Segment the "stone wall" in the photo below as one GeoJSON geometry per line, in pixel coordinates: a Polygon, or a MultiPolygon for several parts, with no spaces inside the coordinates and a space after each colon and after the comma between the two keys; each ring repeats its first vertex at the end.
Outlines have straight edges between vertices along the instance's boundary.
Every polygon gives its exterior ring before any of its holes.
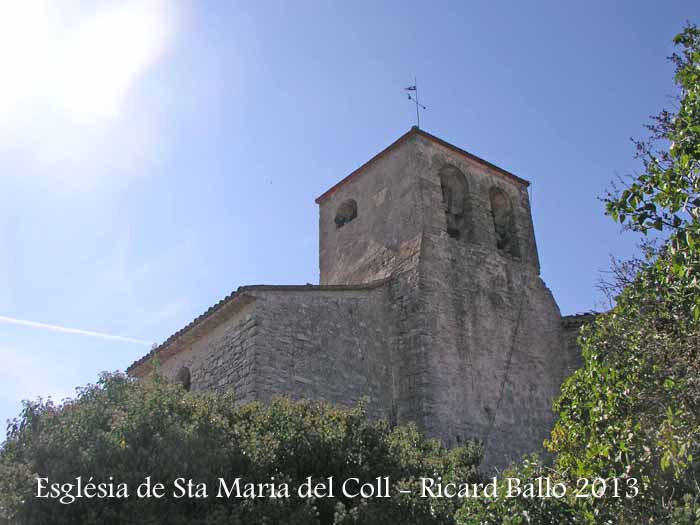
{"type": "MultiPolygon", "coordinates": [[[[191,389],[195,391],[233,389],[238,400],[245,402],[254,400],[253,349],[257,336],[255,304],[246,296],[246,304],[216,326],[185,344],[183,349],[166,359],[158,363],[158,371],[169,377],[174,378],[182,367],[188,367],[191,377],[191,389]]],[[[243,297],[236,298],[241,303],[243,297]]]]}
{"type": "Polygon", "coordinates": [[[246,302],[236,313],[192,338],[176,353],[158,364],[158,371],[174,379],[182,367],[189,367],[193,391],[233,389],[238,400],[243,403],[255,400],[266,401],[277,395],[323,400],[336,404],[352,406],[366,399],[368,411],[373,417],[391,417],[396,386],[392,368],[396,324],[391,320],[392,313],[389,282],[379,282],[363,286],[254,286],[241,288],[231,302],[246,302]]]}
{"type": "Polygon", "coordinates": [[[583,358],[580,347],[577,341],[581,328],[585,325],[593,322],[598,314],[594,312],[571,315],[562,317],[561,322],[563,341],[563,346],[568,356],[567,365],[569,373],[572,373],[583,365],[583,358]]]}
{"type": "Polygon", "coordinates": [[[287,395],[295,398],[318,399],[341,405],[354,405],[364,398],[368,401],[368,411],[374,416],[389,417],[393,401],[392,355],[395,324],[391,319],[390,302],[387,296],[389,289],[385,282],[365,287],[259,287],[249,292],[255,297],[255,321],[259,329],[254,345],[255,393],[257,399],[267,400],[277,395],[287,395]]]}
{"type": "Polygon", "coordinates": [[[369,164],[353,177],[349,183],[341,186],[328,197],[319,202],[319,260],[321,284],[359,284],[385,278],[415,266],[419,253],[422,222],[419,192],[416,186],[418,178],[415,171],[414,150],[409,144],[402,144],[384,155],[380,160],[369,164]],[[357,203],[357,217],[339,227],[335,220],[338,210],[351,199],[357,203]]]}
{"type": "Polygon", "coordinates": [[[425,221],[422,243],[423,249],[419,266],[420,291],[419,308],[410,324],[429,321],[416,352],[425,354],[419,372],[425,385],[422,419],[425,430],[449,444],[476,437],[486,444],[485,465],[501,466],[522,453],[539,450],[554,421],[551,404],[567,371],[567,355],[563,350],[559,310],[550,292],[539,277],[539,264],[531,221],[526,187],[505,178],[487,167],[456,156],[446,149],[427,140],[419,140],[417,157],[425,221]],[[449,234],[440,172],[446,165],[457,169],[467,179],[468,205],[465,209],[470,227],[458,239],[449,234]],[[512,240],[518,248],[518,256],[497,248],[497,238],[489,194],[496,187],[510,198],[514,227],[512,240]]]}

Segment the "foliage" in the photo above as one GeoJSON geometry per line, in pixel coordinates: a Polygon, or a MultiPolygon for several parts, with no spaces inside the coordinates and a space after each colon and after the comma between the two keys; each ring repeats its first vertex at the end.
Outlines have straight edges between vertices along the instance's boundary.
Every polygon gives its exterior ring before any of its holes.
{"type": "Polygon", "coordinates": [[[675,81],[679,89],[678,111],[662,111],[647,128],[650,132],[649,140],[635,141],[638,156],[642,161],[645,170],[623,191],[608,194],[605,200],[607,213],[615,220],[646,235],[650,230],[668,231],[670,235],[666,249],[668,257],[660,258],[657,264],[657,279],[664,293],[671,294],[679,305],[691,308],[695,322],[700,318],[700,284],[697,279],[700,268],[700,29],[689,24],[673,41],[681,50],[670,57],[675,66],[675,81]]]}
{"type": "Polygon", "coordinates": [[[497,498],[477,498],[467,499],[455,516],[459,525],[482,525],[486,524],[519,525],[531,524],[544,525],[567,525],[593,523],[592,517],[576,507],[572,500],[569,486],[566,496],[561,498],[551,497],[544,498],[536,497],[527,497],[522,494],[509,498],[508,479],[518,479],[521,488],[530,483],[537,485],[539,479],[549,478],[552,484],[569,481],[562,478],[555,470],[544,467],[538,456],[525,457],[520,464],[514,465],[504,471],[497,481],[497,498]]]}
{"type": "Polygon", "coordinates": [[[635,142],[645,170],[624,191],[608,195],[605,207],[614,220],[644,234],[653,229],[669,232],[667,240],[659,249],[645,244],[645,257],[613,270],[618,280],[616,306],[609,313],[599,316],[594,324],[583,329],[580,337],[585,365],[565,382],[555,407],[560,415],[547,447],[557,455],[556,467],[570,477],[637,478],[640,491],[638,497],[587,501],[582,504],[595,509],[598,521],[649,523],[696,523],[700,498],[700,360],[700,287],[698,280],[700,253],[700,29],[689,24],[673,41],[681,50],[670,57],[676,68],[675,79],[680,91],[677,112],[663,111],[649,127],[651,139],[635,142]]]}
{"type": "Polygon", "coordinates": [[[51,402],[26,402],[21,417],[10,423],[7,439],[0,451],[0,514],[18,523],[127,523],[139,516],[139,523],[429,523],[452,523],[455,507],[451,501],[434,502],[409,495],[395,496],[397,486],[413,485],[418,477],[439,475],[449,478],[477,481],[481,450],[473,444],[451,450],[423,437],[413,425],[391,429],[383,421],[370,422],[361,407],[353,409],[333,408],[323,404],[278,399],[264,406],[255,403],[237,407],[230,393],[193,394],[157,376],[139,383],[119,374],[102,376],[98,383],[79,390],[77,398],[56,406],[51,402]],[[95,482],[125,482],[129,488],[129,499],[76,499],[71,505],[37,497],[37,476],[48,477],[51,482],[76,483],[76,477],[93,478],[95,482]],[[237,476],[251,482],[289,483],[290,498],[215,498],[219,476],[231,483],[237,476]],[[392,483],[392,498],[343,498],[338,483],[353,476],[365,483],[388,475],[392,483]],[[336,498],[297,498],[297,488],[309,475],[316,482],[334,476],[336,498]],[[208,499],[183,498],[177,499],[170,496],[175,478],[185,478],[208,484],[208,499]],[[153,483],[163,482],[169,490],[162,499],[136,499],[135,488],[149,475],[153,483]]]}
{"type": "Polygon", "coordinates": [[[679,506],[697,501],[699,496],[700,466],[697,461],[700,453],[700,336],[697,330],[689,329],[683,319],[668,314],[678,308],[671,295],[659,301],[656,265],[651,263],[618,298],[616,307],[609,313],[599,316],[594,324],[583,329],[580,337],[585,365],[564,383],[560,397],[554,406],[560,416],[547,445],[551,451],[557,453],[557,467],[571,478],[599,476],[605,478],[636,478],[639,483],[639,494],[636,498],[594,502],[601,516],[613,516],[639,522],[643,518],[654,522],[664,519],[679,506]]]}

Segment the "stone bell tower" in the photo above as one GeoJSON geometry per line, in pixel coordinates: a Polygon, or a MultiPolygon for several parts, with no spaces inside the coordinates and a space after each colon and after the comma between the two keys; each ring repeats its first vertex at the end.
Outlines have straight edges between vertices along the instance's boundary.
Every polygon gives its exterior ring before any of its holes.
{"type": "Polygon", "coordinates": [[[486,446],[486,464],[501,464],[521,453],[539,450],[553,423],[552,402],[569,370],[571,359],[562,342],[561,316],[555,301],[539,275],[539,263],[527,190],[528,182],[415,127],[317,199],[320,209],[320,284],[362,284],[388,278],[393,316],[386,320],[395,326],[392,348],[392,417],[399,422],[414,421],[430,434],[452,444],[471,437],[483,440],[486,446]]]}
{"type": "Polygon", "coordinates": [[[501,466],[524,453],[540,451],[555,418],[550,406],[563,379],[577,363],[575,332],[581,318],[561,319],[557,305],[539,275],[539,265],[527,190],[528,182],[415,127],[317,199],[320,210],[320,285],[242,285],[127,368],[130,375],[145,379],[154,368],[192,391],[232,389],[239,403],[266,402],[279,395],[352,406],[365,399],[368,415],[400,423],[414,422],[428,434],[450,445],[473,437],[485,442],[485,466],[501,466]]]}

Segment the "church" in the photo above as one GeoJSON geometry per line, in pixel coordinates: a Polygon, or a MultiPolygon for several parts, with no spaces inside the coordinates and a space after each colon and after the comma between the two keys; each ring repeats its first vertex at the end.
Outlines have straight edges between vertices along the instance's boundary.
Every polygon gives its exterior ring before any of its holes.
{"type": "Polygon", "coordinates": [[[556,418],[551,406],[563,380],[582,362],[575,333],[591,315],[562,317],[555,300],[542,279],[529,202],[528,181],[415,127],[318,197],[320,281],[318,285],[257,285],[240,287],[129,367],[128,374],[141,379],[154,369],[194,391],[233,389],[241,404],[282,395],[353,406],[364,398],[369,415],[398,424],[414,422],[427,434],[450,446],[474,438],[485,443],[485,466],[502,466],[526,452],[539,452],[556,418]]]}

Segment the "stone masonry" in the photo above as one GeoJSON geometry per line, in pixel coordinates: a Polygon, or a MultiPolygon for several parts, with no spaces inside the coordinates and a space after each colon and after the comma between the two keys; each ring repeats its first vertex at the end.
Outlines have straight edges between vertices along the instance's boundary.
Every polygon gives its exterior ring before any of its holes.
{"type": "Polygon", "coordinates": [[[233,389],[241,403],[284,395],[350,405],[367,398],[370,416],[387,418],[393,423],[415,422],[427,433],[450,445],[475,437],[486,446],[485,466],[501,466],[524,453],[539,451],[555,419],[551,406],[563,380],[581,362],[575,332],[588,317],[562,317],[554,299],[541,278],[527,189],[528,182],[415,127],[317,199],[320,209],[319,286],[242,286],[127,369],[132,376],[144,378],[153,367],[194,390],[233,389]]]}

